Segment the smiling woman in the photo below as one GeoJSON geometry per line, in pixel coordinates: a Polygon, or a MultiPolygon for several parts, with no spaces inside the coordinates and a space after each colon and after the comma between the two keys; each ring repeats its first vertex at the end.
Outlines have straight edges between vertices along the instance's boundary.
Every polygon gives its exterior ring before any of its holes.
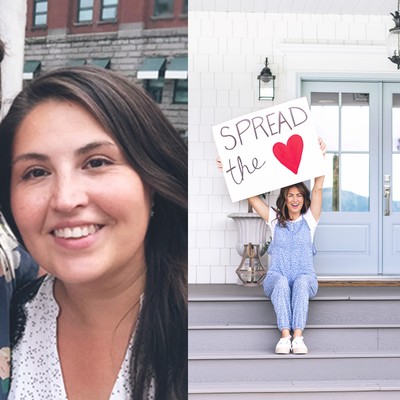
{"type": "Polygon", "coordinates": [[[4,189],[0,195],[1,204],[14,231],[48,275],[25,288],[16,298],[11,392],[10,399],[40,398],[75,399],[87,398],[106,399],[184,399],[187,394],[187,352],[187,314],[186,310],[187,194],[186,146],[155,104],[139,89],[124,78],[105,70],[87,67],[56,70],[38,78],[17,97],[0,127],[0,186],[4,189]]]}
{"type": "MultiPolygon", "coordinates": [[[[268,248],[271,259],[267,275],[263,283],[265,295],[270,298],[276,314],[278,328],[281,333],[281,338],[276,345],[275,352],[279,354],[306,354],[308,349],[303,340],[303,332],[305,328],[308,314],[309,299],[316,295],[318,287],[317,277],[313,265],[313,257],[316,253],[313,241],[316,228],[320,217],[322,206],[322,191],[324,176],[319,176],[315,180],[311,198],[310,191],[303,182],[281,188],[276,204],[277,208],[272,208],[257,196],[250,198],[249,202],[271,228],[272,240],[268,248]]],[[[319,138],[319,144],[322,154],[326,154],[326,144],[319,138]]]]}

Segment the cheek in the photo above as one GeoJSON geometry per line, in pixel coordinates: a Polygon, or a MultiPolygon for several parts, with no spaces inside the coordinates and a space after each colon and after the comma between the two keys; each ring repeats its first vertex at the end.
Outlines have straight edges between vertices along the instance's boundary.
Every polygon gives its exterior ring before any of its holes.
{"type": "Polygon", "coordinates": [[[37,228],[39,222],[43,216],[43,210],[47,209],[44,205],[45,201],[43,194],[38,195],[31,191],[17,189],[11,189],[11,209],[17,226],[25,240],[30,238],[25,237],[27,233],[37,228]]]}
{"type": "Polygon", "coordinates": [[[103,191],[97,195],[98,205],[102,204],[104,211],[115,216],[119,220],[133,221],[137,224],[143,223],[147,221],[150,214],[151,204],[151,200],[150,191],[140,182],[129,182],[131,183],[121,182],[108,190],[107,194],[103,191]]]}

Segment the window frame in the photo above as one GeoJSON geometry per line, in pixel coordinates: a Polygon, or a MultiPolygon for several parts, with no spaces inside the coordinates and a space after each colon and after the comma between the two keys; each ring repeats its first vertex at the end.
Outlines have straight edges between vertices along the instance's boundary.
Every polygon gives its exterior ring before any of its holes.
{"type": "Polygon", "coordinates": [[[94,17],[94,4],[95,0],[90,0],[92,1],[92,5],[89,7],[83,7],[81,6],[82,0],[78,0],[77,9],[77,14],[76,19],[77,23],[82,24],[86,24],[93,23],[94,17]],[[89,11],[90,9],[91,13],[91,19],[89,19],[81,20],[80,17],[81,12],[85,11],[89,11]]]}
{"type": "Polygon", "coordinates": [[[174,12],[174,0],[154,0],[153,17],[160,18],[173,16],[174,12]],[[161,11],[160,9],[163,5],[167,5],[168,9],[167,11],[161,11]]]}
{"type": "Polygon", "coordinates": [[[147,93],[156,103],[161,104],[162,104],[164,88],[165,86],[165,79],[163,76],[159,76],[158,79],[146,79],[145,88],[147,93]]]}
{"type": "Polygon", "coordinates": [[[188,104],[188,79],[176,79],[174,83],[173,100],[173,104],[188,104]],[[186,100],[182,101],[181,100],[177,100],[177,95],[182,93],[186,93],[186,100]],[[181,85],[179,84],[184,84],[183,87],[178,87],[181,85]]]}
{"type": "Polygon", "coordinates": [[[48,12],[48,0],[34,0],[33,5],[33,13],[32,18],[33,16],[32,24],[33,22],[33,27],[43,27],[47,26],[48,12]],[[39,12],[37,10],[37,5],[40,3],[46,4],[46,10],[44,13],[43,11],[39,12]],[[37,23],[37,17],[39,17],[40,16],[45,16],[45,22],[43,23],[37,23]]]}
{"type": "Polygon", "coordinates": [[[182,15],[186,16],[187,14],[188,16],[188,0],[183,0],[182,5],[182,15]]]}
{"type": "Polygon", "coordinates": [[[115,0],[116,4],[109,5],[105,5],[105,0],[101,0],[100,11],[100,21],[103,22],[112,21],[116,21],[118,17],[118,11],[119,1],[117,0],[115,0]],[[111,18],[104,18],[103,14],[105,10],[109,10],[110,9],[115,9],[115,17],[111,18]]]}

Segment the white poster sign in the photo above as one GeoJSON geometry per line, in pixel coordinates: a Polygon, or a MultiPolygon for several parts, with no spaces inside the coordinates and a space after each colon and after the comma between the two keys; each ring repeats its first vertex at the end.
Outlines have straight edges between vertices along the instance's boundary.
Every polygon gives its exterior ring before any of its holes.
{"type": "Polygon", "coordinates": [[[234,202],[310,179],[325,174],[325,160],[319,147],[317,134],[313,122],[307,99],[303,97],[275,106],[248,114],[214,126],[212,128],[219,155],[223,164],[223,172],[232,202],[234,202]]]}

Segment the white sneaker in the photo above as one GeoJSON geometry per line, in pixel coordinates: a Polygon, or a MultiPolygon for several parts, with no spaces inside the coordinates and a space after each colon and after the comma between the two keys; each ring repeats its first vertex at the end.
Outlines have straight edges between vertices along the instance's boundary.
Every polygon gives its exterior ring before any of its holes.
{"type": "Polygon", "coordinates": [[[302,335],[301,337],[297,337],[293,339],[292,344],[292,350],[293,354],[306,354],[308,353],[308,349],[303,340],[303,339],[302,335]]]}
{"type": "Polygon", "coordinates": [[[291,336],[287,336],[289,337],[282,338],[280,339],[275,348],[275,353],[278,354],[289,354],[291,350],[291,340],[290,342],[291,336]]]}

